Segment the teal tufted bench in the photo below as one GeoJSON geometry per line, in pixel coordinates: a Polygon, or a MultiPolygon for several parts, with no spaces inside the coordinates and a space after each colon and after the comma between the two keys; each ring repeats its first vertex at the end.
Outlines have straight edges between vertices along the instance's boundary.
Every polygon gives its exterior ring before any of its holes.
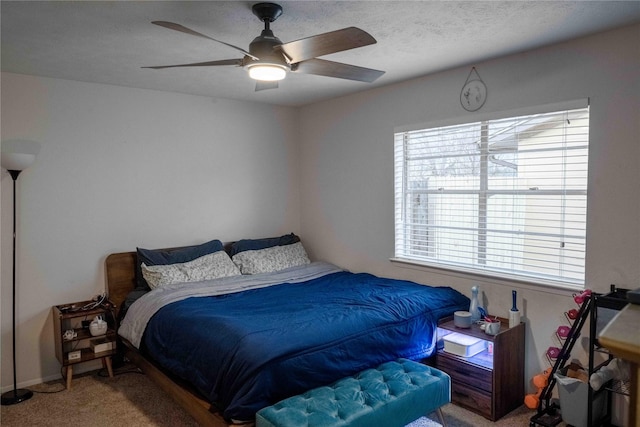
{"type": "Polygon", "coordinates": [[[399,359],[339,380],[331,385],[317,388],[281,401],[271,406],[261,409],[256,415],[256,427],[398,427],[402,427],[427,414],[437,411],[441,424],[446,426],[440,407],[450,402],[450,378],[446,373],[414,361],[399,359]]]}

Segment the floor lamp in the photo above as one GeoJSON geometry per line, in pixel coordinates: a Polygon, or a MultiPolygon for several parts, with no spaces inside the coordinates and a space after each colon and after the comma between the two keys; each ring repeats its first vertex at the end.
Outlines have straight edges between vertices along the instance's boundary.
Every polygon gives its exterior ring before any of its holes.
{"type": "Polygon", "coordinates": [[[16,362],[16,316],[15,312],[16,300],[16,181],[21,172],[33,163],[39,150],[40,146],[36,141],[12,140],[10,141],[2,142],[0,163],[2,167],[8,171],[13,181],[13,254],[12,283],[12,339],[13,361],[13,390],[1,394],[1,405],[9,405],[16,404],[31,398],[34,394],[29,389],[17,389],[16,362]]]}

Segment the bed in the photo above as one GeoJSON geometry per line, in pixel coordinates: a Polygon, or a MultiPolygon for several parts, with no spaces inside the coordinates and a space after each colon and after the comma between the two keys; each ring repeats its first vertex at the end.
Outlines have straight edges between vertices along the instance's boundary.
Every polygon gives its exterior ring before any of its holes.
{"type": "Polygon", "coordinates": [[[352,273],[326,263],[309,261],[297,236],[286,235],[278,238],[243,240],[223,248],[218,241],[208,259],[215,255],[218,259],[214,278],[203,278],[201,271],[183,258],[171,258],[195,247],[153,251],[142,250],[108,255],[106,262],[107,286],[110,300],[116,305],[120,320],[119,333],[125,356],[143,370],[203,425],[221,426],[253,422],[255,411],[283,399],[399,357],[418,360],[431,356],[435,352],[437,320],[469,307],[469,298],[448,287],[432,287],[360,273],[352,273]],[[141,269],[150,284],[158,279],[151,289],[140,292],[141,269]],[[163,259],[149,260],[149,254],[163,254],[163,259]],[[239,268],[234,272],[230,260],[239,268]],[[190,266],[186,274],[182,265],[190,266]],[[182,279],[191,273],[196,276],[182,279]]]}

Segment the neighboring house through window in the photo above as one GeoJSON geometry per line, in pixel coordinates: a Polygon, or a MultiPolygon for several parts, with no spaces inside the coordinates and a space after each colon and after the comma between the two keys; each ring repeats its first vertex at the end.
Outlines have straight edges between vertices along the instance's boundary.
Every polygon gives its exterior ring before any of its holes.
{"type": "Polygon", "coordinates": [[[585,269],[588,159],[589,145],[589,109],[585,100],[583,108],[573,108],[462,124],[405,131],[395,133],[395,257],[399,260],[539,283],[557,284],[580,289],[584,287],[585,269]]]}

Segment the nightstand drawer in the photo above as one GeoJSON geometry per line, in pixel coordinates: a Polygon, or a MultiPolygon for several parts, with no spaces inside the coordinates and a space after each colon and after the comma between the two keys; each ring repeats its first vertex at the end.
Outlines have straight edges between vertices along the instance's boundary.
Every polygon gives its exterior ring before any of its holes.
{"type": "Polygon", "coordinates": [[[454,382],[451,383],[451,397],[453,402],[470,410],[488,418],[492,418],[492,397],[491,393],[487,393],[467,385],[454,382]]]}
{"type": "Polygon", "coordinates": [[[474,387],[485,391],[492,392],[493,388],[492,383],[492,371],[490,370],[466,363],[459,358],[453,359],[446,354],[440,351],[437,356],[437,368],[442,370],[451,376],[452,382],[462,384],[470,385],[474,387]]]}

